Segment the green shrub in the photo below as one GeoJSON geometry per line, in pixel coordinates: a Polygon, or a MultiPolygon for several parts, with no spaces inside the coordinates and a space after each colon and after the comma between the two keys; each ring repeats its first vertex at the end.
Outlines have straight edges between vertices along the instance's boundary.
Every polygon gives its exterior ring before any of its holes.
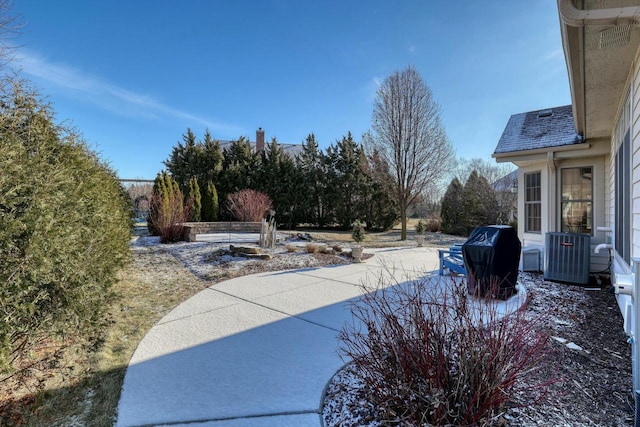
{"type": "Polygon", "coordinates": [[[191,178],[189,182],[189,186],[188,203],[191,207],[189,221],[197,222],[201,222],[201,217],[202,201],[200,189],[198,182],[196,178],[191,178]]]}
{"type": "Polygon", "coordinates": [[[171,179],[168,173],[164,172],[157,175],[154,184],[154,192],[150,201],[150,208],[149,221],[154,234],[160,236],[160,243],[172,243],[182,239],[184,228],[184,223],[188,220],[193,200],[190,198],[187,204],[184,203],[184,196],[177,183],[171,179]]]}
{"type": "Polygon", "coordinates": [[[447,234],[459,235],[466,236],[466,229],[464,225],[465,217],[463,202],[463,193],[464,187],[457,178],[454,178],[449,185],[441,202],[441,216],[442,231],[447,234]]]}
{"type": "Polygon", "coordinates": [[[209,222],[218,221],[219,213],[219,203],[217,190],[214,184],[210,181],[207,185],[202,199],[202,208],[201,212],[202,221],[209,222]]]}
{"type": "Polygon", "coordinates": [[[358,244],[362,243],[365,239],[366,235],[365,228],[365,224],[363,224],[360,220],[356,220],[352,225],[352,239],[358,244]]]}
{"type": "Polygon", "coordinates": [[[0,324],[0,372],[5,375],[22,365],[36,342],[51,337],[93,330],[102,315],[118,270],[129,260],[132,211],[130,200],[114,174],[82,141],[80,136],[69,129],[54,123],[54,111],[25,82],[5,77],[0,86],[0,192],[0,324]]]}

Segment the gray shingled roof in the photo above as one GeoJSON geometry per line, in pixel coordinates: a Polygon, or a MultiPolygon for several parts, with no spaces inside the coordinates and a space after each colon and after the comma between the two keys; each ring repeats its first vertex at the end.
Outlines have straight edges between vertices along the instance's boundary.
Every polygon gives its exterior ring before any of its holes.
{"type": "Polygon", "coordinates": [[[495,191],[501,192],[510,191],[517,180],[518,174],[518,168],[508,174],[502,177],[493,183],[491,185],[495,191]]]}
{"type": "Polygon", "coordinates": [[[583,139],[576,132],[574,124],[571,104],[564,106],[512,115],[509,120],[495,150],[494,154],[498,154],[562,146],[581,143],[583,139]]]}

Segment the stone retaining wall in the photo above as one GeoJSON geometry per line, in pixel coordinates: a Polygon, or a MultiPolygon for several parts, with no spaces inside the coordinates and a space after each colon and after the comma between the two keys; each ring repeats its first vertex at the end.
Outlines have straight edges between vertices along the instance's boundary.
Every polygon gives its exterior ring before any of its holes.
{"type": "Polygon", "coordinates": [[[195,242],[197,234],[218,233],[237,233],[241,232],[254,233],[260,233],[261,229],[261,222],[188,222],[183,224],[185,228],[183,232],[182,240],[190,242],[195,242]]]}

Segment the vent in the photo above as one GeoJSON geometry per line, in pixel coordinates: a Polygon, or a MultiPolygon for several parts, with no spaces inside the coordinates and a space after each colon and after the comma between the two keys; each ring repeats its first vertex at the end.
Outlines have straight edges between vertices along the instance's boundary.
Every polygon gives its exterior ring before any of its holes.
{"type": "Polygon", "coordinates": [[[546,234],[545,246],[544,279],[547,280],[580,284],[588,284],[590,267],[590,235],[567,233],[551,232],[546,234]]]}
{"type": "Polygon", "coordinates": [[[609,28],[599,32],[599,41],[598,48],[603,49],[613,47],[623,46],[629,43],[630,39],[631,24],[626,25],[620,25],[609,28]]]}
{"type": "Polygon", "coordinates": [[[540,110],[537,115],[538,119],[539,118],[549,117],[553,115],[553,111],[550,109],[546,109],[544,110],[540,110]]]}
{"type": "Polygon", "coordinates": [[[530,248],[522,250],[522,270],[526,272],[540,272],[540,251],[537,249],[530,248]]]}

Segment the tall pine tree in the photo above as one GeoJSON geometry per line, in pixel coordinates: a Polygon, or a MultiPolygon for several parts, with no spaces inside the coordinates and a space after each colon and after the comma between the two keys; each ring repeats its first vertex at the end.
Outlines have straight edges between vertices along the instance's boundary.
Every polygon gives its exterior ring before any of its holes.
{"type": "Polygon", "coordinates": [[[303,145],[301,154],[297,157],[296,164],[303,188],[300,213],[304,221],[313,224],[323,227],[331,222],[331,214],[327,201],[328,178],[326,157],[323,152],[319,150],[318,144],[313,133],[308,135],[303,145]]]}
{"type": "Polygon", "coordinates": [[[358,205],[362,197],[363,188],[365,177],[361,163],[363,158],[363,149],[354,141],[350,132],[334,145],[330,146],[328,152],[334,169],[334,173],[332,185],[335,190],[335,208],[336,220],[342,228],[348,229],[355,220],[363,216],[363,212],[358,211],[358,205]]]}

